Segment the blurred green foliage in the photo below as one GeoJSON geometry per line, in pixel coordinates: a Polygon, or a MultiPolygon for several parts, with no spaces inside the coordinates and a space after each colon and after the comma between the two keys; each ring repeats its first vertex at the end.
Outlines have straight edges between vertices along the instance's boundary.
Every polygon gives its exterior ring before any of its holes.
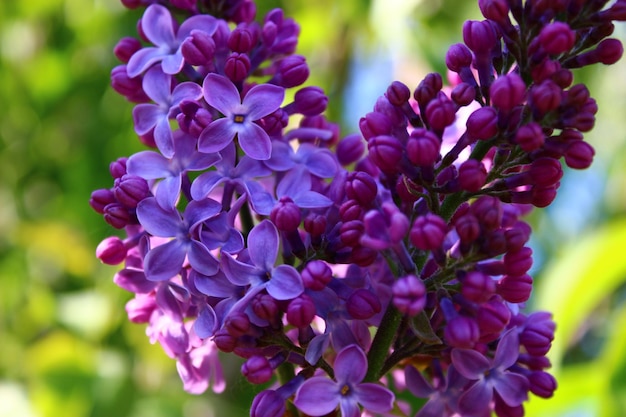
{"type": "MultiPolygon", "coordinates": [[[[112,185],[107,168],[111,161],[142,149],[132,130],[131,106],[109,88],[109,72],[117,64],[111,50],[119,37],[134,35],[139,11],[126,11],[117,0],[35,0],[0,2],[0,302],[0,415],[15,417],[179,417],[245,415],[254,392],[237,377],[239,362],[225,357],[230,385],[225,395],[206,394],[196,397],[184,393],[172,361],[146,339],[143,326],[127,323],[124,306],[130,295],[111,284],[115,268],[99,265],[93,254],[98,241],[114,232],[87,204],[91,190],[112,185]]],[[[553,265],[545,270],[537,268],[536,307],[554,310],[559,330],[552,357],[561,386],[553,401],[532,399],[528,415],[622,416],[626,414],[626,305],[625,301],[626,259],[621,252],[626,242],[626,175],[625,152],[626,66],[623,62],[612,68],[596,68],[581,75],[601,104],[597,128],[588,137],[598,151],[598,165],[588,173],[568,173],[555,209],[531,217],[536,228],[534,244],[538,266],[553,265]]],[[[358,116],[369,110],[391,80],[397,78],[414,87],[429,70],[444,73],[443,58],[448,44],[460,41],[462,20],[479,17],[475,3],[458,0],[363,0],[277,1],[259,1],[259,16],[280,5],[302,25],[299,52],[306,56],[313,72],[309,83],[323,86],[331,98],[330,118],[343,124],[345,134],[357,130],[358,116]]]]}

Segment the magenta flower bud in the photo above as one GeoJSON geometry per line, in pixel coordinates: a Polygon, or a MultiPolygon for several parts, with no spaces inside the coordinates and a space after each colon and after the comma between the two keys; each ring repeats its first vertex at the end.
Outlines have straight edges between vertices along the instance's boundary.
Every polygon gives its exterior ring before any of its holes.
{"type": "Polygon", "coordinates": [[[545,140],[545,135],[540,125],[534,122],[529,123],[521,126],[517,131],[515,137],[515,141],[520,147],[520,148],[526,152],[530,152],[534,150],[538,149],[544,144],[545,140]]]}
{"type": "Polygon", "coordinates": [[[353,220],[359,220],[363,218],[364,213],[364,209],[358,201],[353,199],[349,199],[342,203],[339,209],[339,215],[342,221],[345,222],[353,220]]]}
{"type": "Polygon", "coordinates": [[[458,348],[464,348],[471,349],[479,339],[480,335],[480,329],[475,319],[461,315],[457,315],[457,316],[448,321],[448,322],[444,329],[444,338],[447,344],[450,346],[458,348]]]}
{"type": "Polygon", "coordinates": [[[213,341],[219,350],[226,353],[230,353],[234,351],[237,347],[238,342],[237,338],[231,335],[224,329],[220,329],[215,332],[213,337],[213,341]]]}
{"type": "Polygon", "coordinates": [[[441,140],[432,132],[428,130],[420,128],[418,128],[412,131],[406,145],[407,156],[410,162],[418,166],[425,167],[434,165],[440,156],[440,152],[441,140]]]}
{"type": "Polygon", "coordinates": [[[527,274],[517,276],[507,275],[500,279],[497,285],[497,293],[503,297],[507,301],[513,303],[519,303],[527,301],[529,299],[532,289],[533,279],[527,274]]]}
{"type": "Polygon", "coordinates": [[[142,0],[121,0],[121,2],[126,8],[130,9],[134,9],[144,5],[144,1],[142,0]]]}
{"type": "Polygon", "coordinates": [[[299,89],[294,95],[295,113],[299,113],[308,116],[315,116],[320,114],[325,111],[328,103],[328,98],[325,94],[322,88],[314,86],[310,86],[299,89]]]}
{"type": "Polygon", "coordinates": [[[558,187],[560,183],[558,183],[553,186],[541,187],[537,186],[532,188],[532,198],[530,203],[536,207],[546,207],[552,203],[556,197],[558,187]]]}
{"type": "Polygon", "coordinates": [[[99,260],[105,264],[110,265],[118,265],[126,259],[127,254],[127,250],[123,241],[118,237],[106,237],[96,248],[96,255],[99,260]]]}
{"type": "Polygon", "coordinates": [[[264,390],[256,395],[252,403],[250,410],[250,417],[283,417],[286,413],[285,400],[277,391],[271,390],[264,390]]]}
{"type": "Polygon", "coordinates": [[[396,138],[392,136],[385,135],[373,137],[368,141],[369,158],[381,171],[392,174],[399,170],[404,150],[402,143],[396,138]]]}
{"type": "Polygon", "coordinates": [[[365,320],[370,318],[379,313],[382,308],[380,301],[377,295],[366,289],[358,289],[350,295],[346,301],[346,307],[349,315],[353,318],[359,320],[365,320]]]}
{"type": "Polygon", "coordinates": [[[113,191],[116,199],[122,204],[130,208],[136,208],[139,202],[151,195],[151,192],[148,184],[146,180],[138,176],[126,174],[115,181],[115,185],[113,191]]]}
{"type": "Polygon", "coordinates": [[[260,318],[272,322],[275,320],[279,312],[279,308],[277,304],[275,299],[268,294],[259,294],[253,298],[251,303],[252,311],[260,318]]]}
{"type": "Polygon", "coordinates": [[[403,83],[398,81],[395,81],[388,87],[385,95],[391,104],[399,107],[407,103],[411,95],[410,89],[403,83]]]}
{"type": "Polygon", "coordinates": [[[518,251],[512,252],[508,252],[504,255],[503,259],[505,268],[505,273],[508,275],[519,276],[524,274],[528,272],[531,267],[533,262],[532,255],[532,249],[528,247],[523,247],[518,251]]]}
{"type": "Polygon", "coordinates": [[[170,0],[170,3],[175,7],[182,10],[194,11],[196,5],[196,1],[194,0],[170,0]]]}
{"type": "Polygon", "coordinates": [[[121,204],[117,203],[112,203],[105,206],[104,211],[104,220],[112,226],[118,229],[121,229],[128,225],[130,221],[130,215],[127,208],[121,204]]]}
{"type": "Polygon", "coordinates": [[[623,0],[619,0],[610,7],[610,8],[600,13],[599,16],[600,19],[606,21],[626,21],[626,4],[623,0]]]}
{"type": "Polygon", "coordinates": [[[505,253],[507,248],[506,243],[506,239],[503,230],[494,230],[488,234],[482,239],[480,247],[481,252],[486,254],[490,257],[494,257],[501,254],[505,253]]]}
{"type": "Polygon", "coordinates": [[[416,101],[422,106],[426,106],[429,102],[437,97],[437,95],[441,90],[443,85],[443,81],[441,75],[437,73],[428,73],[415,90],[413,95],[416,101]]]}
{"type": "Polygon", "coordinates": [[[557,184],[563,176],[563,170],[560,161],[552,158],[543,157],[535,160],[531,163],[528,173],[530,174],[532,184],[540,186],[551,186],[557,184]]]}
{"type": "Polygon", "coordinates": [[[337,145],[335,153],[339,162],[342,166],[346,166],[356,162],[362,157],[365,151],[365,143],[360,134],[350,134],[343,138],[337,145]]]}
{"type": "Polygon", "coordinates": [[[527,317],[525,326],[523,330],[520,334],[520,344],[522,344],[531,355],[540,356],[547,354],[554,339],[555,325],[551,313],[542,311],[538,312],[534,312],[527,317]]]}
{"type": "Polygon", "coordinates": [[[327,286],[332,279],[332,271],[328,265],[324,261],[318,260],[313,260],[315,261],[308,262],[301,274],[305,288],[317,291],[321,290],[327,286]]]}
{"type": "Polygon", "coordinates": [[[477,192],[484,186],[487,176],[487,172],[485,167],[482,162],[474,159],[469,159],[463,162],[459,168],[459,184],[463,190],[471,192],[477,192]]]}
{"type": "Polygon", "coordinates": [[[304,57],[299,55],[291,55],[282,59],[278,64],[276,80],[277,79],[277,84],[285,88],[290,88],[298,86],[304,83],[307,79],[309,75],[309,69],[304,57]]]}
{"type": "Polygon", "coordinates": [[[309,233],[313,237],[319,237],[323,235],[326,230],[327,224],[327,220],[325,216],[319,214],[313,213],[308,213],[304,220],[304,227],[305,231],[309,233]]]}
{"type": "Polygon", "coordinates": [[[420,197],[419,193],[423,191],[422,187],[412,182],[410,179],[403,175],[398,177],[396,184],[396,191],[403,202],[412,203],[418,200],[420,197]]]}
{"type": "Polygon", "coordinates": [[[257,44],[258,38],[256,32],[249,28],[245,26],[239,26],[233,30],[230,34],[227,44],[229,49],[231,49],[233,52],[246,53],[250,52],[252,48],[257,44]]]}
{"type": "Polygon", "coordinates": [[[478,303],[482,303],[487,301],[495,294],[496,288],[496,282],[488,275],[479,271],[468,271],[461,279],[461,292],[466,299],[478,303]]]}
{"type": "Polygon", "coordinates": [[[437,131],[443,131],[445,128],[453,123],[456,117],[456,107],[453,101],[450,100],[445,94],[441,93],[436,98],[431,100],[426,106],[425,116],[431,128],[437,131]]]}
{"type": "Polygon", "coordinates": [[[470,50],[477,54],[484,54],[489,53],[496,45],[497,39],[497,34],[494,28],[490,22],[486,20],[480,21],[468,20],[464,22],[462,31],[464,43],[467,45],[470,50]]]}
{"type": "Polygon", "coordinates": [[[461,106],[466,106],[470,104],[475,100],[476,96],[476,91],[474,87],[467,83],[462,82],[452,89],[451,98],[456,105],[461,106]]]}
{"type": "Polygon", "coordinates": [[[526,223],[522,221],[517,221],[511,228],[505,231],[505,235],[507,243],[507,251],[516,251],[521,249],[528,241],[530,237],[531,231],[531,227],[526,223]]]}
{"type": "Polygon", "coordinates": [[[621,57],[623,53],[623,46],[619,40],[610,38],[612,39],[605,39],[599,43],[595,49],[591,51],[583,53],[566,61],[563,65],[569,68],[577,68],[598,63],[602,63],[606,65],[611,65],[617,62],[621,57]]]}
{"type": "Polygon", "coordinates": [[[426,304],[426,288],[422,280],[412,274],[400,278],[393,284],[392,291],[393,297],[392,301],[394,305],[401,312],[410,316],[415,316],[423,310],[426,304]]]}
{"type": "Polygon", "coordinates": [[[494,339],[497,338],[509,323],[511,319],[511,311],[504,302],[500,296],[494,296],[486,302],[481,304],[476,314],[476,319],[478,323],[481,334],[481,338],[491,335],[494,339]]]}
{"type": "MultiPolygon", "coordinates": [[[[240,1],[235,11],[234,11],[232,15],[232,20],[237,23],[249,23],[253,22],[256,16],[257,11],[256,6],[254,2],[249,0],[240,1]]],[[[195,0],[194,3],[195,6],[195,0]]]]}
{"type": "Polygon", "coordinates": [[[567,148],[565,155],[565,161],[568,167],[575,169],[585,169],[589,167],[592,163],[595,152],[594,148],[586,142],[582,141],[575,141],[570,144],[567,148]]]}
{"type": "Polygon", "coordinates": [[[378,189],[375,180],[368,174],[364,172],[358,171],[349,174],[345,184],[345,189],[346,195],[349,199],[353,199],[359,202],[362,206],[367,207],[373,203],[376,198],[378,189]]]}
{"type": "Polygon", "coordinates": [[[535,371],[526,376],[529,382],[529,387],[531,392],[536,395],[543,398],[551,398],[553,395],[557,387],[557,382],[555,378],[550,374],[546,372],[542,371],[535,371]]]}
{"type": "Polygon", "coordinates": [[[379,112],[370,112],[360,119],[359,124],[360,129],[365,139],[368,140],[376,136],[383,135],[389,135],[392,130],[392,123],[388,116],[379,112]]]}
{"type": "Polygon", "coordinates": [[[115,55],[120,61],[127,64],[131,56],[143,47],[139,39],[131,37],[122,37],[115,46],[113,51],[115,55]]]}
{"type": "Polygon", "coordinates": [[[126,65],[120,65],[113,68],[111,72],[111,84],[114,90],[125,97],[128,100],[135,103],[142,103],[149,102],[150,98],[145,93],[142,87],[142,81],[141,77],[130,78],[127,73],[126,65]]]}
{"type": "Polygon", "coordinates": [[[155,297],[151,294],[136,294],[135,297],[127,302],[125,307],[129,320],[134,323],[148,323],[157,306],[155,297]]]}
{"type": "Polygon", "coordinates": [[[357,220],[352,220],[354,221],[343,222],[340,228],[340,239],[343,244],[353,247],[358,245],[360,241],[361,236],[363,235],[365,230],[363,221],[357,220]]]}
{"type": "Polygon", "coordinates": [[[501,203],[497,198],[488,196],[482,196],[473,203],[469,208],[486,230],[494,230],[501,226],[503,212],[501,203]]]}
{"type": "Polygon", "coordinates": [[[266,357],[259,355],[252,355],[241,367],[241,373],[250,383],[257,384],[262,384],[269,381],[273,375],[273,370],[269,361],[266,357]]]}
{"type": "Polygon", "coordinates": [[[553,81],[548,79],[530,88],[530,101],[533,111],[542,116],[558,108],[561,105],[563,89],[553,81]]]}
{"type": "Polygon", "coordinates": [[[112,203],[117,202],[113,193],[110,189],[99,189],[92,192],[89,202],[90,206],[99,214],[103,214],[106,206],[112,203]]]}
{"type": "Polygon", "coordinates": [[[290,197],[284,196],[283,195],[271,211],[270,216],[271,221],[272,221],[280,231],[291,232],[297,230],[301,222],[301,213],[300,209],[293,201],[290,197]]]}
{"type": "Polygon", "coordinates": [[[472,53],[467,46],[461,43],[457,43],[450,46],[447,52],[445,60],[446,60],[446,66],[452,71],[458,73],[463,69],[471,66],[473,58],[472,53]]]}
{"type": "Polygon", "coordinates": [[[119,158],[115,161],[111,162],[109,166],[109,171],[111,175],[114,179],[118,179],[127,174],[127,167],[126,169],[127,162],[127,158],[123,157],[124,158],[119,158]]]}
{"type": "Polygon", "coordinates": [[[572,49],[576,40],[576,33],[571,29],[567,23],[558,21],[545,25],[539,34],[538,38],[541,45],[548,54],[557,55],[564,53],[572,49]]]}
{"type": "Polygon", "coordinates": [[[290,301],[287,307],[286,316],[288,322],[292,325],[299,328],[303,328],[309,325],[316,315],[316,308],[312,298],[306,294],[302,294],[290,301]]]}
{"type": "Polygon", "coordinates": [[[509,6],[506,0],[479,0],[478,4],[482,14],[487,19],[493,20],[498,23],[504,23],[508,22],[509,6]]]}
{"type": "Polygon", "coordinates": [[[444,219],[433,213],[426,213],[428,214],[417,217],[414,222],[410,231],[409,238],[411,242],[416,248],[428,251],[439,249],[443,243],[447,230],[447,225],[444,219]]]}
{"type": "Polygon", "coordinates": [[[202,132],[213,120],[211,113],[205,108],[200,106],[197,102],[189,100],[182,100],[179,106],[181,111],[176,117],[176,119],[182,131],[191,135],[196,138],[198,138],[202,132]]]}
{"type": "Polygon", "coordinates": [[[498,77],[490,86],[490,92],[491,104],[495,107],[506,111],[510,111],[515,107],[523,103],[526,93],[526,85],[522,78],[517,73],[512,73],[498,77]]]}
{"type": "Polygon", "coordinates": [[[245,334],[250,330],[251,324],[250,320],[247,314],[243,312],[235,312],[229,314],[224,321],[224,327],[229,334],[234,337],[239,337],[245,334]]]}
{"type": "Polygon", "coordinates": [[[250,58],[245,54],[234,52],[227,58],[224,69],[224,73],[231,81],[236,82],[243,81],[247,77],[248,77],[251,66],[250,58]]]}
{"type": "Polygon", "coordinates": [[[467,133],[473,140],[486,140],[495,136],[498,132],[497,120],[498,120],[496,109],[487,105],[486,107],[482,107],[474,111],[468,118],[466,123],[467,133]]]}
{"type": "Polygon", "coordinates": [[[197,66],[210,64],[215,54],[216,46],[214,39],[209,33],[201,30],[192,30],[189,36],[185,39],[181,45],[181,52],[185,60],[188,64],[197,66]]]}
{"type": "Polygon", "coordinates": [[[475,241],[479,237],[480,233],[480,224],[477,218],[473,214],[469,213],[464,215],[457,218],[454,224],[456,230],[462,243],[470,243],[475,241]]]}

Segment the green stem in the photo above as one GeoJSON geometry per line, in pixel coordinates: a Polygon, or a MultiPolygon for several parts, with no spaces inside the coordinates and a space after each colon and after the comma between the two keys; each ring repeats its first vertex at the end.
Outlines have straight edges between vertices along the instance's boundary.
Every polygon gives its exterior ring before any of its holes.
{"type": "Polygon", "coordinates": [[[396,336],[403,315],[394,307],[390,302],[387,308],[375,335],[372,344],[368,353],[368,369],[364,381],[369,382],[374,382],[380,379],[382,370],[390,348],[396,336]]]}

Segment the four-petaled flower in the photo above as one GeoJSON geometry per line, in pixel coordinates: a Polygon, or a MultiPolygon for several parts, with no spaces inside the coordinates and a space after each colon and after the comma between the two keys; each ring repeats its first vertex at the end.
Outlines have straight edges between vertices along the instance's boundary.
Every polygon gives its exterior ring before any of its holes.
{"type": "Polygon", "coordinates": [[[284,89],[274,85],[266,84],[256,85],[248,91],[242,101],[240,94],[235,86],[228,78],[214,73],[209,73],[203,83],[203,91],[206,102],[225,116],[210,123],[202,132],[199,138],[198,147],[199,151],[206,153],[218,152],[230,144],[237,135],[241,149],[251,158],[259,160],[268,160],[271,155],[271,141],[268,135],[255,121],[270,114],[279,108],[284,98],[284,89]]]}
{"type": "Polygon", "coordinates": [[[343,417],[360,417],[359,403],[366,409],[376,413],[382,413],[392,410],[395,399],[394,394],[386,388],[376,383],[363,383],[367,368],[367,359],[361,348],[356,345],[349,345],[338,353],[334,363],[335,381],[322,376],[316,376],[306,380],[296,393],[294,404],[303,412],[312,416],[322,416],[330,413],[339,406],[343,417]]]}

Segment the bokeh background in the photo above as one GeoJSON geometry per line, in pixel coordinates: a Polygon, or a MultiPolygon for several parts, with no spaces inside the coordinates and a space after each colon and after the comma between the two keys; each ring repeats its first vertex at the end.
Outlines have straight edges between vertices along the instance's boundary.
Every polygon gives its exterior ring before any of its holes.
{"type": "MultiPolygon", "coordinates": [[[[224,396],[184,394],[172,361],[146,339],[143,326],[127,323],[123,306],[130,296],[111,282],[116,268],[100,265],[93,255],[96,244],[115,231],[87,206],[93,189],[111,187],[108,162],[142,149],[132,130],[131,106],[109,88],[109,72],[117,63],[111,51],[118,38],[135,34],[135,23],[142,12],[125,10],[117,0],[34,0],[0,2],[0,417],[176,417],[245,416],[254,391],[237,377],[238,361],[227,358],[230,384],[224,396]]],[[[530,218],[535,230],[532,245],[537,260],[533,269],[537,284],[529,308],[553,310],[559,328],[551,357],[560,386],[553,400],[532,399],[527,408],[529,416],[626,416],[626,144],[626,61],[613,66],[593,68],[577,73],[577,82],[587,82],[600,107],[596,129],[586,137],[597,149],[596,163],[590,170],[566,173],[557,201],[550,209],[533,213],[530,218]]],[[[302,25],[299,53],[306,55],[312,71],[310,83],[322,86],[332,99],[328,117],[342,124],[344,134],[357,131],[358,118],[368,112],[391,80],[399,79],[413,88],[430,70],[445,74],[443,57],[449,44],[461,41],[461,24],[466,18],[480,19],[476,2],[464,0],[259,0],[259,17],[273,7],[282,7],[302,25]]],[[[616,36],[626,40],[625,25],[616,27],[616,36]]]]}

